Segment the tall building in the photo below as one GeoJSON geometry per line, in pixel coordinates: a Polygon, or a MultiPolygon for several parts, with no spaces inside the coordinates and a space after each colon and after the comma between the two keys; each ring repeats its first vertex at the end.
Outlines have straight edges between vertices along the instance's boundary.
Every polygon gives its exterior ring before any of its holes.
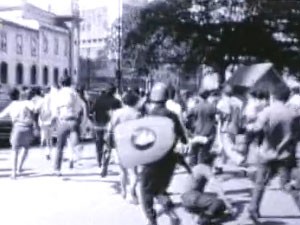
{"type": "Polygon", "coordinates": [[[118,66],[117,64],[120,50],[119,45],[120,40],[119,35],[122,35],[122,31],[118,30],[118,23],[121,21],[118,19],[131,14],[135,14],[135,10],[139,7],[144,6],[149,1],[145,0],[115,0],[105,4],[99,0],[99,5],[96,7],[91,7],[80,10],[80,17],[82,21],[80,25],[80,49],[81,63],[80,65],[81,77],[85,77],[88,86],[92,86],[90,84],[95,77],[114,77],[118,66]]]}
{"type": "Polygon", "coordinates": [[[94,9],[89,9],[80,11],[80,16],[82,19],[80,26],[80,51],[82,58],[89,58],[94,59],[97,57],[98,51],[104,49],[109,33],[108,13],[108,9],[105,5],[94,9]]]}
{"type": "Polygon", "coordinates": [[[110,38],[112,31],[112,27],[117,21],[119,16],[122,16],[122,14],[127,15],[130,13],[132,8],[138,7],[147,4],[148,0],[115,0],[113,4],[102,5],[98,7],[80,10],[80,17],[82,21],[80,25],[80,46],[81,56],[85,58],[89,58],[93,59],[97,57],[97,52],[105,47],[107,39],[110,38]]]}
{"type": "Polygon", "coordinates": [[[0,7],[0,81],[2,85],[6,84],[10,86],[19,85],[25,85],[30,86],[35,85],[48,86],[56,83],[62,74],[71,74],[72,76],[78,74],[78,69],[75,65],[74,60],[73,45],[71,40],[72,34],[70,27],[66,24],[66,18],[60,17],[53,13],[41,9],[25,2],[21,4],[11,7],[0,7]]]}

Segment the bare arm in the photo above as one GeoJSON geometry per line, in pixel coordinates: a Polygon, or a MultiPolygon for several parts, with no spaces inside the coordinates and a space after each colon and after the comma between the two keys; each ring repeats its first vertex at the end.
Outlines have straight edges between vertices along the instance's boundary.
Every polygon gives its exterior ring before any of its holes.
{"type": "Polygon", "coordinates": [[[6,117],[9,116],[10,116],[11,108],[11,104],[10,104],[1,112],[0,113],[0,117],[1,119],[6,117]]]}

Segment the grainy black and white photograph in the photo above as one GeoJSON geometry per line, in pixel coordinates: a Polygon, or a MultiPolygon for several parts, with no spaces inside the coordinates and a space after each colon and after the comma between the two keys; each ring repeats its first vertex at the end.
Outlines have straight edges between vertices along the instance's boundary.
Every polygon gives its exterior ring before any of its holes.
{"type": "Polygon", "coordinates": [[[0,0],[0,224],[7,225],[295,225],[300,225],[300,0],[0,0]]]}

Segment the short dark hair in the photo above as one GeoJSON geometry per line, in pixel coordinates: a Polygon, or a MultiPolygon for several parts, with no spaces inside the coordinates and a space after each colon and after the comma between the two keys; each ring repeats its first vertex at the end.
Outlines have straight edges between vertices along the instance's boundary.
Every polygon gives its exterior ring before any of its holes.
{"type": "Polygon", "coordinates": [[[115,85],[111,83],[108,83],[106,89],[106,93],[110,95],[114,95],[115,94],[117,89],[115,85]]]}
{"type": "Polygon", "coordinates": [[[170,99],[174,99],[176,94],[176,92],[175,88],[171,85],[169,85],[168,90],[168,98],[170,99]]]}
{"type": "Polygon", "coordinates": [[[139,98],[137,94],[136,95],[134,91],[128,91],[122,98],[122,100],[124,104],[132,107],[136,105],[138,102],[139,98]]]}
{"type": "Polygon", "coordinates": [[[17,100],[19,100],[20,96],[20,92],[17,88],[13,88],[9,93],[10,98],[12,101],[17,100]]]}
{"type": "Polygon", "coordinates": [[[260,90],[262,91],[257,91],[256,94],[256,98],[260,99],[261,100],[265,100],[269,99],[269,95],[270,96],[268,91],[266,91],[260,90]]]}
{"type": "Polygon", "coordinates": [[[61,86],[66,87],[70,87],[72,83],[72,79],[71,76],[65,74],[60,78],[60,82],[61,86]]]}
{"type": "Polygon", "coordinates": [[[282,84],[280,84],[276,86],[273,91],[272,94],[274,97],[276,99],[280,101],[286,102],[289,98],[290,94],[290,92],[289,88],[282,84]]]}
{"type": "Polygon", "coordinates": [[[210,95],[210,91],[208,90],[202,90],[202,92],[201,90],[199,94],[200,96],[200,97],[206,100],[209,96],[210,95]]]}

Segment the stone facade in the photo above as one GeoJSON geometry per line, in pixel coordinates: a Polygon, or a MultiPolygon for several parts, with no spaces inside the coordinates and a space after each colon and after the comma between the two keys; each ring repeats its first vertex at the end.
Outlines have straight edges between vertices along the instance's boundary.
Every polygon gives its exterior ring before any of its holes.
{"type": "Polygon", "coordinates": [[[26,4],[21,6],[8,9],[1,9],[0,14],[0,79],[1,85],[16,86],[14,85],[37,86],[50,86],[57,82],[58,78],[64,73],[69,74],[71,59],[70,49],[72,45],[70,43],[70,30],[67,26],[57,25],[58,17],[54,14],[40,9],[29,4],[26,4]]]}

